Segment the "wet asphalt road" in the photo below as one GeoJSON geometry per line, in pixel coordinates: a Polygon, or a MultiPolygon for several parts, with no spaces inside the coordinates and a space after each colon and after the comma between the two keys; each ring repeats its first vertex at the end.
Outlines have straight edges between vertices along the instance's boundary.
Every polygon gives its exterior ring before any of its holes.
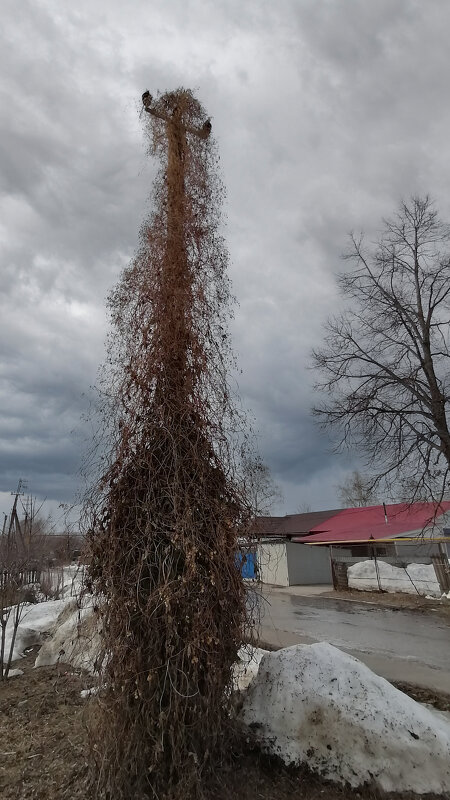
{"type": "Polygon", "coordinates": [[[439,617],[435,618],[432,611],[424,613],[402,609],[383,608],[363,603],[345,601],[317,596],[305,597],[279,593],[275,590],[265,590],[260,602],[261,619],[260,634],[262,639],[274,645],[284,646],[296,643],[311,643],[317,641],[326,641],[354,655],[367,663],[375,671],[391,680],[402,680],[450,693],[450,627],[439,617]]]}

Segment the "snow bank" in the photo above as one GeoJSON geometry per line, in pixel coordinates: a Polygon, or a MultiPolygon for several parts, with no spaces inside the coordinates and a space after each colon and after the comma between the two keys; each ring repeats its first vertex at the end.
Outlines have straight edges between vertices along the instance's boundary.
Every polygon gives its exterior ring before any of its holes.
{"type": "Polygon", "coordinates": [[[265,751],[280,756],[285,763],[307,763],[311,769],[336,782],[349,784],[354,787],[373,780],[384,791],[413,791],[417,793],[434,792],[444,794],[450,792],[450,724],[398,690],[359,661],[323,641],[312,645],[298,645],[263,655],[257,676],[251,683],[245,696],[241,715],[244,722],[253,729],[265,751]]]}
{"type": "Polygon", "coordinates": [[[401,592],[412,594],[428,595],[432,597],[440,597],[441,593],[433,565],[413,564],[408,565],[405,569],[393,566],[386,562],[380,560],[376,562],[372,560],[354,564],[348,567],[348,587],[363,590],[380,590],[377,575],[377,568],[380,581],[381,589],[390,593],[401,592]]]}
{"type": "MultiPolygon", "coordinates": [[[[42,634],[50,630],[60,614],[70,601],[65,599],[60,600],[52,600],[36,604],[27,604],[24,609],[17,631],[12,658],[12,662],[22,657],[24,650],[42,642],[42,634]]],[[[6,627],[5,650],[5,660],[7,660],[9,654],[13,633],[13,621],[14,613],[12,613],[6,627]]]]}
{"type": "Polygon", "coordinates": [[[85,597],[80,608],[76,600],[70,600],[54,624],[51,637],[44,642],[35,661],[35,667],[52,665],[60,662],[70,664],[75,667],[84,669],[91,673],[96,671],[101,650],[101,643],[98,614],[94,610],[92,598],[85,597]]]}
{"type": "Polygon", "coordinates": [[[238,655],[238,662],[234,665],[233,674],[233,683],[235,690],[240,691],[246,690],[258,673],[259,668],[262,658],[269,651],[247,645],[247,646],[240,648],[238,655]]]}
{"type": "MultiPolygon", "coordinates": [[[[20,658],[26,649],[42,643],[43,639],[42,635],[51,631],[59,617],[69,605],[76,603],[72,598],[80,594],[83,576],[83,568],[76,565],[67,567],[62,570],[51,570],[47,575],[52,586],[61,588],[61,600],[48,600],[34,604],[25,604],[18,627],[12,655],[12,662],[20,658]]],[[[11,613],[6,629],[5,648],[5,662],[8,658],[13,634],[14,613],[11,613]]],[[[37,583],[36,588],[39,596],[39,587],[37,583]]]]}
{"type": "MultiPolygon", "coordinates": [[[[51,631],[51,637],[44,642],[36,659],[35,666],[46,666],[61,662],[85,669],[92,674],[97,671],[97,665],[101,654],[102,648],[98,615],[94,611],[91,598],[86,598],[82,609],[78,608],[75,601],[70,602],[64,609],[56,621],[51,631]]],[[[246,690],[256,675],[262,658],[268,651],[246,645],[239,650],[239,659],[233,670],[233,689],[240,691],[246,690]]]]}
{"type": "Polygon", "coordinates": [[[63,597],[76,597],[80,596],[83,584],[84,574],[84,566],[76,565],[71,565],[63,568],[63,597]]]}
{"type": "MultiPolygon", "coordinates": [[[[85,565],[70,565],[63,567],[53,567],[43,570],[41,574],[41,582],[56,596],[63,598],[76,597],[80,596],[83,583],[85,565]]],[[[36,594],[39,599],[43,596],[45,597],[40,589],[40,583],[29,585],[36,589],[36,594]]]]}

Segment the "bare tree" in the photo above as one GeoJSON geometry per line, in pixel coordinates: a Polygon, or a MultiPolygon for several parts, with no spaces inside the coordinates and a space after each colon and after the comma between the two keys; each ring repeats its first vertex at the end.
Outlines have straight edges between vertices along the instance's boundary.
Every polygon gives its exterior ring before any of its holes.
{"type": "Polygon", "coordinates": [[[283,493],[272,476],[269,468],[258,454],[244,456],[243,461],[243,473],[245,489],[246,493],[257,516],[268,515],[276,504],[283,500],[283,493]]]}
{"type": "Polygon", "coordinates": [[[373,486],[373,481],[355,469],[342,484],[338,485],[338,491],[343,507],[361,507],[373,505],[378,501],[373,486]]]}
{"type": "Polygon", "coordinates": [[[45,534],[41,522],[36,516],[34,498],[28,497],[23,507],[24,513],[21,520],[18,511],[18,500],[22,496],[21,489],[24,483],[20,480],[9,518],[5,517],[2,534],[0,536],[0,680],[7,679],[10,670],[18,629],[26,608],[29,597],[35,593],[26,586],[29,582],[34,583],[40,575],[40,558],[42,538],[45,534]]]}
{"type": "Polygon", "coordinates": [[[325,399],[314,411],[322,424],[339,432],[338,446],[357,447],[366,457],[371,472],[400,494],[404,485],[412,487],[409,500],[425,496],[439,500],[445,492],[450,468],[449,398],[450,380],[449,318],[450,314],[450,228],[440,221],[430,199],[412,198],[408,204],[402,203],[397,214],[384,222],[384,230],[378,243],[373,248],[366,248],[362,237],[351,236],[352,248],[347,257],[353,268],[339,277],[340,288],[348,303],[348,310],[328,321],[324,347],[313,352],[314,363],[323,377],[316,387],[325,399]]]}

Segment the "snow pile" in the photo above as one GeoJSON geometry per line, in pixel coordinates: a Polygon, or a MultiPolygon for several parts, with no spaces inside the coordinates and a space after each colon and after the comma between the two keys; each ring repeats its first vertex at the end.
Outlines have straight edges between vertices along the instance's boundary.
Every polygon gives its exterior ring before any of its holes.
{"type": "Polygon", "coordinates": [[[88,688],[80,691],[80,697],[83,699],[87,699],[98,694],[99,690],[99,686],[93,686],[95,687],[88,688]]]}
{"type": "Polygon", "coordinates": [[[450,724],[402,693],[359,661],[327,643],[323,642],[311,645],[298,645],[263,655],[260,667],[245,696],[241,713],[243,721],[252,728],[265,751],[280,756],[285,763],[307,763],[311,769],[336,782],[349,784],[354,787],[373,781],[385,791],[413,791],[417,793],[435,792],[441,794],[450,793],[450,724]]]}
{"type": "Polygon", "coordinates": [[[84,566],[74,565],[63,567],[63,597],[76,597],[80,596],[83,584],[84,574],[84,566]]]}
{"type": "Polygon", "coordinates": [[[35,589],[38,602],[44,597],[47,590],[49,596],[60,598],[77,597],[81,594],[84,572],[84,565],[71,565],[63,567],[51,567],[41,572],[41,583],[30,585],[35,589]],[[41,589],[41,584],[44,590],[41,589]]]}
{"type": "MultiPolygon", "coordinates": [[[[52,600],[36,604],[25,604],[22,616],[19,623],[13,649],[12,662],[20,658],[26,649],[42,642],[42,634],[48,632],[69,601],[64,599],[56,601],[52,600]]],[[[5,660],[7,660],[10,650],[13,633],[13,626],[14,612],[12,612],[9,619],[6,627],[5,648],[5,660]]]]}
{"type": "Polygon", "coordinates": [[[350,588],[362,590],[377,590],[381,589],[390,593],[401,592],[412,594],[428,595],[434,597],[440,597],[441,593],[433,565],[411,564],[404,568],[395,567],[381,560],[358,562],[348,567],[348,584],[350,588]],[[378,581],[377,572],[379,577],[378,581]]]}
{"type": "Polygon", "coordinates": [[[20,676],[24,674],[23,670],[19,669],[10,669],[8,672],[8,679],[11,678],[20,676]]]}
{"type": "MultiPolygon", "coordinates": [[[[61,662],[85,669],[92,674],[96,672],[102,649],[99,618],[94,609],[91,598],[85,598],[82,609],[78,607],[75,601],[70,602],[64,609],[56,621],[51,632],[51,637],[47,639],[42,646],[36,659],[35,666],[46,666],[61,662]]],[[[253,647],[248,645],[239,649],[238,660],[233,669],[233,689],[240,691],[246,690],[256,675],[262,658],[268,651],[253,647]]]]}
{"type": "Polygon", "coordinates": [[[52,665],[61,662],[66,663],[78,668],[82,668],[91,673],[96,672],[101,651],[101,640],[98,614],[94,609],[92,598],[85,597],[80,607],[76,600],[70,600],[56,621],[51,632],[51,637],[46,640],[40,650],[35,663],[35,667],[52,665]]]}
{"type": "Polygon", "coordinates": [[[234,665],[233,672],[233,685],[236,691],[243,691],[247,689],[258,673],[260,663],[264,655],[270,651],[268,651],[248,645],[240,648],[238,655],[238,662],[234,665]]]}

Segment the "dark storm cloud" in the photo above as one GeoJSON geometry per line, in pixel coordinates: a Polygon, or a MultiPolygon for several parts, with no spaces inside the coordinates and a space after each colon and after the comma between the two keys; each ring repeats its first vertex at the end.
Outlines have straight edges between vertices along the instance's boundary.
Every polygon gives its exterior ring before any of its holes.
{"type": "Polygon", "coordinates": [[[443,216],[450,217],[447,82],[449,59],[447,36],[450,10],[444,0],[362,3],[358,0],[257,2],[173,0],[163,4],[98,0],[67,5],[53,0],[17,3],[4,1],[0,39],[0,255],[2,272],[0,318],[0,491],[9,492],[21,474],[28,477],[30,489],[58,501],[72,499],[85,431],[81,418],[102,357],[106,328],[105,297],[135,249],[154,171],[138,114],[140,92],[186,85],[194,89],[212,117],[228,193],[226,234],[231,257],[230,272],[239,302],[232,328],[241,371],[238,379],[244,405],[253,409],[261,451],[286,492],[286,512],[304,503],[317,508],[336,505],[336,485],[352,463],[331,455],[329,441],[314,428],[309,412],[314,377],[308,369],[310,347],[320,342],[322,322],[338,303],[335,279],[348,230],[363,228],[374,238],[382,216],[391,214],[401,196],[429,191],[435,196],[443,216]]]}

